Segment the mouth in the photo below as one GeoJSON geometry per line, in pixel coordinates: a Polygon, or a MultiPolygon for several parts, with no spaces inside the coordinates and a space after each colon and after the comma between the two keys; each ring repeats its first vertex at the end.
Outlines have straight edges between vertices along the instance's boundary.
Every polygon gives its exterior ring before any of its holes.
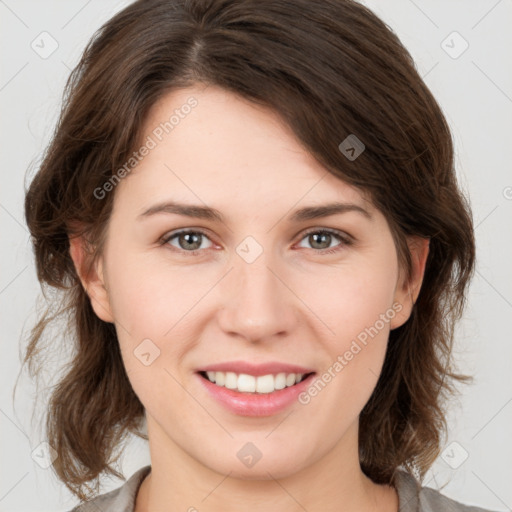
{"type": "Polygon", "coordinates": [[[195,374],[207,396],[215,402],[230,412],[240,416],[270,416],[281,413],[296,404],[300,395],[313,383],[316,373],[313,367],[304,366],[283,361],[273,361],[259,362],[244,360],[233,360],[210,364],[196,369],[195,374]]]}
{"type": "Polygon", "coordinates": [[[315,372],[303,373],[286,373],[282,372],[274,374],[270,373],[265,375],[258,376],[242,373],[215,371],[199,371],[198,374],[204,379],[218,387],[228,389],[240,393],[251,395],[261,395],[273,393],[289,388],[295,387],[300,383],[316,373],[315,372]]]}

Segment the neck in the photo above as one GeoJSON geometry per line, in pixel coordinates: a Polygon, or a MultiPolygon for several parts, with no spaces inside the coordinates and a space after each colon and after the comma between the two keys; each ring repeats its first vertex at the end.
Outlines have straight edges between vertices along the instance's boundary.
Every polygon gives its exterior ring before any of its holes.
{"type": "Polygon", "coordinates": [[[298,470],[291,468],[284,474],[258,463],[252,468],[253,472],[260,465],[259,472],[249,476],[236,474],[232,471],[219,472],[202,464],[169,438],[158,425],[148,415],[148,430],[152,470],[140,487],[136,502],[135,512],[157,512],[171,510],[222,512],[245,510],[252,512],[267,512],[271,510],[290,512],[337,510],[344,512],[368,511],[393,512],[398,511],[398,496],[392,487],[374,484],[360,469],[357,445],[358,424],[353,425],[336,445],[326,455],[298,470]]]}

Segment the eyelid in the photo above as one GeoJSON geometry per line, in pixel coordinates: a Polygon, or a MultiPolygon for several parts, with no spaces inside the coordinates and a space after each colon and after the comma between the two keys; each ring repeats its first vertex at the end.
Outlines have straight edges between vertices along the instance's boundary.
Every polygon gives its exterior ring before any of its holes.
{"type": "Polygon", "coordinates": [[[328,233],[334,235],[338,237],[345,243],[349,244],[355,241],[354,237],[353,237],[344,231],[339,230],[334,228],[320,227],[312,227],[314,228],[309,228],[304,231],[300,233],[302,237],[299,241],[308,235],[314,233],[328,233]]]}
{"type": "MultiPolygon", "coordinates": [[[[352,245],[355,240],[352,236],[345,232],[337,229],[317,226],[315,227],[307,228],[306,230],[299,233],[300,237],[297,243],[301,242],[304,238],[313,233],[327,233],[337,237],[340,241],[340,245],[329,249],[320,250],[310,249],[319,254],[333,252],[340,246],[352,245]]],[[[180,228],[169,232],[163,235],[159,240],[161,245],[166,245],[172,239],[180,234],[195,233],[200,234],[207,238],[213,244],[215,244],[207,230],[203,228],[198,228],[188,227],[186,228],[180,228]]],[[[193,255],[205,251],[205,249],[199,249],[188,251],[170,246],[174,250],[181,253],[186,253],[193,255]]]]}
{"type": "MultiPolygon", "coordinates": [[[[197,233],[202,235],[207,238],[212,244],[216,243],[210,238],[212,238],[208,231],[203,228],[188,228],[181,228],[168,232],[159,238],[159,244],[163,245],[167,244],[170,240],[177,236],[182,234],[193,233],[197,233]]],[[[192,251],[186,251],[174,248],[179,251],[190,253],[204,251],[204,249],[199,249],[192,251]]]]}

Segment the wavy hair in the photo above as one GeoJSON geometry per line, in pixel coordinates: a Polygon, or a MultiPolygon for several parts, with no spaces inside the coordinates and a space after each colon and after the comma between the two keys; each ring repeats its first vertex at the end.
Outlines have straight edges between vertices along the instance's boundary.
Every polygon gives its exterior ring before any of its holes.
{"type": "Polygon", "coordinates": [[[362,471],[376,483],[394,484],[397,467],[418,474],[421,480],[438,455],[446,429],[445,400],[456,391],[454,384],[472,379],[454,372],[451,363],[455,324],[463,313],[468,285],[474,271],[475,247],[471,209],[457,182],[451,133],[441,109],[415,68],[413,59],[390,28],[367,8],[352,0],[138,0],[118,13],[95,33],[66,83],[59,120],[41,163],[25,194],[25,214],[33,245],[38,278],[43,290],[56,290],[62,301],[52,300],[29,334],[24,357],[33,378],[40,370],[40,349],[56,350],[54,339],[44,345],[44,331],[56,318],[65,317],[68,327],[64,337],[73,354],[51,394],[45,423],[48,441],[59,454],[52,467],[61,481],[80,499],[87,499],[98,486],[102,472],[120,476],[113,466],[117,450],[128,433],[139,434],[145,409],[131,387],[124,368],[114,326],[96,317],[70,256],[69,237],[84,236],[88,243],[86,262],[89,269],[101,252],[116,190],[99,199],[95,193],[126,162],[137,147],[148,111],[166,92],[200,83],[216,85],[277,113],[293,131],[299,142],[332,174],[365,193],[386,218],[394,238],[402,268],[410,272],[410,258],[405,238],[414,235],[431,239],[422,288],[407,323],[391,331],[382,374],[360,416],[359,454],[362,471]],[[367,147],[357,159],[350,162],[338,147],[349,134],[355,134],[367,147]]]}

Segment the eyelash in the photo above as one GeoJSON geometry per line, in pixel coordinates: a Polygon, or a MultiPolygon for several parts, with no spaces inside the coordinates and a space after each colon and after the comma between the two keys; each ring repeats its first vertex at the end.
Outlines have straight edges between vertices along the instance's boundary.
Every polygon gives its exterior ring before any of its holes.
{"type": "MultiPolygon", "coordinates": [[[[309,235],[314,234],[327,234],[332,235],[340,241],[341,243],[333,248],[327,249],[311,249],[321,255],[332,254],[337,252],[345,246],[349,246],[353,244],[352,238],[342,232],[328,228],[312,228],[304,233],[299,241],[300,242],[309,235]]],[[[177,231],[163,237],[160,241],[161,245],[165,245],[175,238],[185,234],[199,234],[209,239],[208,234],[199,229],[187,229],[183,230],[177,231]]],[[[170,246],[172,250],[194,256],[198,256],[206,249],[198,249],[189,251],[182,249],[180,249],[170,246]]]]}

